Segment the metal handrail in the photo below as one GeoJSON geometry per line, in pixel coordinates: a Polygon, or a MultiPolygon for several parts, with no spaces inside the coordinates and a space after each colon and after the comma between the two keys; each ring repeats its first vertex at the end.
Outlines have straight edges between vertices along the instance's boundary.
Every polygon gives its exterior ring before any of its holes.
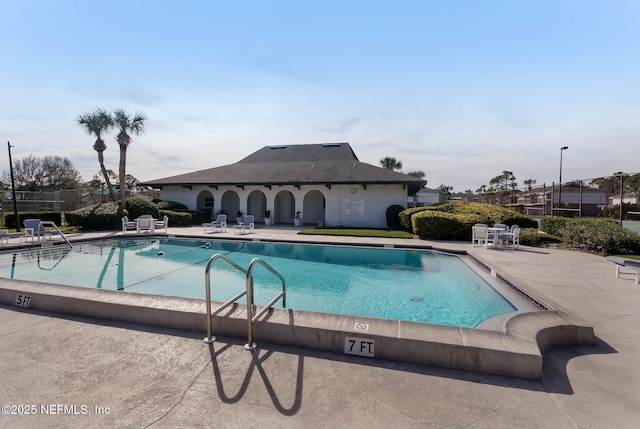
{"type": "Polygon", "coordinates": [[[38,237],[40,237],[40,233],[41,227],[46,226],[44,225],[53,226],[58,233],[69,246],[71,248],[73,247],[71,243],[68,240],[63,234],[62,232],[56,225],[53,221],[40,221],[38,227],[38,237]]]}
{"type": "Polygon", "coordinates": [[[246,286],[247,306],[248,340],[245,349],[251,351],[255,350],[256,345],[253,341],[253,325],[257,319],[258,319],[275,304],[278,299],[282,298],[283,308],[286,307],[286,283],[284,278],[275,270],[263,260],[259,258],[254,258],[251,262],[246,272],[246,286]],[[273,299],[259,312],[254,316],[252,316],[253,298],[253,287],[254,285],[252,272],[254,267],[258,263],[261,265],[278,278],[279,278],[282,284],[282,291],[273,299]]]}
{"type": "Polygon", "coordinates": [[[214,254],[209,260],[205,269],[205,281],[206,303],[206,309],[208,317],[207,324],[207,337],[203,340],[208,343],[213,343],[216,338],[212,336],[212,321],[213,317],[245,295],[246,291],[240,293],[216,309],[214,313],[211,313],[210,272],[211,266],[215,260],[219,259],[246,274],[248,271],[243,268],[223,255],[221,254],[214,254]]]}

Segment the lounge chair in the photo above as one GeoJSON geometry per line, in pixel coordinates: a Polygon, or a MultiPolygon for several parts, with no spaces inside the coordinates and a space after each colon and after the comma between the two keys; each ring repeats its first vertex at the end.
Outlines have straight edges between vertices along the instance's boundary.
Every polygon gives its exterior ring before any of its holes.
{"type": "Polygon", "coordinates": [[[143,215],[136,219],[137,225],[137,233],[139,234],[145,231],[149,231],[151,233],[155,233],[155,221],[152,215],[143,215]]]}
{"type": "Polygon", "coordinates": [[[255,219],[254,215],[246,215],[241,223],[234,226],[234,234],[245,234],[254,232],[254,223],[255,219]]]}
{"type": "Polygon", "coordinates": [[[129,230],[136,230],[137,232],[137,222],[133,221],[129,221],[128,216],[124,216],[122,219],[122,231],[124,235],[129,230]]]}
{"type": "Polygon", "coordinates": [[[155,221],[154,229],[156,230],[160,229],[164,229],[166,233],[168,226],[168,217],[169,216],[165,215],[162,221],[158,220],[159,221],[155,221]]]}
{"type": "Polygon", "coordinates": [[[635,283],[638,284],[640,283],[640,260],[631,259],[619,257],[612,256],[608,256],[607,260],[616,264],[616,278],[619,278],[620,274],[620,267],[631,268],[636,270],[636,274],[635,283]]]}
{"type": "Polygon", "coordinates": [[[204,233],[210,232],[214,233],[219,231],[222,232],[223,230],[226,231],[227,223],[227,214],[218,214],[215,221],[207,223],[203,223],[202,225],[204,229],[204,233]]]}

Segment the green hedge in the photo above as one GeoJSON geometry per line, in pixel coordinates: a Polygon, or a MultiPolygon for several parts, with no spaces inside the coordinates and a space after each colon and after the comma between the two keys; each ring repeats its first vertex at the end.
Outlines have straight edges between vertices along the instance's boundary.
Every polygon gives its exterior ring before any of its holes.
{"type": "Polygon", "coordinates": [[[165,210],[177,212],[186,211],[188,211],[188,207],[185,205],[181,203],[173,201],[160,201],[156,203],[155,203],[159,210],[165,210]]]}
{"type": "MultiPolygon", "coordinates": [[[[43,221],[53,221],[56,225],[61,226],[62,224],[62,219],[61,212],[19,212],[20,225],[21,229],[23,227],[22,222],[26,219],[39,219],[43,221]]],[[[4,219],[4,228],[14,229],[16,226],[15,213],[6,213],[4,219]]]]}
{"type": "MultiPolygon", "coordinates": [[[[100,230],[121,229],[121,217],[118,212],[120,201],[93,205],[64,214],[68,224],[72,226],[80,227],[84,230],[100,230]]],[[[145,199],[138,197],[130,197],[126,199],[127,209],[127,215],[130,219],[134,219],[144,214],[150,214],[156,218],[160,218],[160,212],[155,204],[145,199]]]]}
{"type": "Polygon", "coordinates": [[[555,217],[543,217],[539,222],[541,230],[546,233],[551,235],[560,236],[560,230],[565,227],[570,220],[570,218],[553,216],[555,217]]]}
{"type": "Polygon", "coordinates": [[[434,239],[471,240],[471,226],[477,223],[484,223],[491,225],[499,222],[509,226],[517,225],[523,228],[530,228],[537,229],[538,225],[535,220],[519,213],[494,205],[479,203],[467,203],[459,201],[449,201],[426,207],[413,208],[405,210],[399,214],[400,223],[402,228],[422,238],[434,239]],[[443,230],[435,231],[439,228],[443,230]]]}
{"type": "Polygon", "coordinates": [[[416,213],[412,217],[413,232],[422,239],[443,240],[471,240],[471,226],[478,222],[479,217],[472,215],[459,215],[431,210],[427,210],[416,213]]]}
{"type": "Polygon", "coordinates": [[[66,213],[67,223],[71,226],[81,227],[84,230],[102,230],[119,229],[121,226],[121,219],[118,215],[119,202],[109,202],[85,207],[71,212],[66,213]]]}
{"type": "Polygon", "coordinates": [[[168,216],[168,222],[169,226],[189,226],[193,225],[193,215],[188,212],[177,211],[165,210],[160,210],[160,217],[168,216]]]}
{"type": "Polygon", "coordinates": [[[618,223],[609,219],[570,219],[559,231],[560,236],[569,240],[578,248],[594,252],[609,254],[636,255],[640,254],[640,235],[623,227],[618,223]]]}

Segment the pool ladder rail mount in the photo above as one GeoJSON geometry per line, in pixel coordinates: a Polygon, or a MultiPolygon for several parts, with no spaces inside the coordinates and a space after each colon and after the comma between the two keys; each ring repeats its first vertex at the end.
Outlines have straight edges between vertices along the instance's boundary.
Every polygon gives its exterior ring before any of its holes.
{"type": "Polygon", "coordinates": [[[281,298],[283,307],[286,308],[286,283],[284,278],[274,269],[261,258],[254,258],[250,263],[247,269],[245,269],[222,254],[215,254],[208,261],[205,271],[206,310],[208,315],[207,324],[207,336],[204,341],[209,344],[213,343],[216,339],[212,334],[212,330],[213,317],[237,301],[244,296],[246,296],[247,317],[247,344],[244,345],[245,349],[251,351],[255,350],[257,346],[253,341],[253,324],[281,298]],[[216,260],[220,260],[245,274],[246,289],[235,296],[220,306],[212,314],[211,307],[211,287],[210,276],[211,266],[216,260]],[[282,290],[260,311],[253,316],[254,297],[253,292],[254,287],[253,270],[258,263],[280,280],[282,285],[282,290]]]}

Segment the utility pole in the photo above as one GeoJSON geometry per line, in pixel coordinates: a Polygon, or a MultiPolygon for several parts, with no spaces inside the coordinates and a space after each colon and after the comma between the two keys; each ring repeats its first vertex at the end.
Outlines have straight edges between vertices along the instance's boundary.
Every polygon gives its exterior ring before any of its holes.
{"type": "Polygon", "coordinates": [[[12,191],[14,211],[16,223],[16,231],[20,233],[20,223],[18,210],[17,205],[15,185],[13,169],[11,153],[11,146],[9,141],[7,142],[8,148],[9,159],[10,167],[10,175],[11,179],[12,191]]]}

